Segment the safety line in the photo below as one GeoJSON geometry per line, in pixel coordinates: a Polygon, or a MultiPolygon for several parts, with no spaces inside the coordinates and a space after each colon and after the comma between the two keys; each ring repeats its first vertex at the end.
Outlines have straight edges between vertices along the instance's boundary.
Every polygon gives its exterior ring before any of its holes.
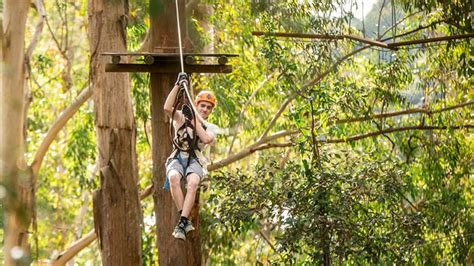
{"type": "MultiPolygon", "coordinates": [[[[178,0],[175,0],[176,7],[177,27],[178,34],[179,48],[180,54],[181,72],[185,73],[184,72],[183,54],[182,47],[182,42],[180,26],[180,21],[178,4],[178,0]]],[[[205,123],[205,121],[200,115],[197,110],[195,105],[194,104],[193,99],[190,94],[187,86],[186,83],[183,83],[183,86],[190,103],[191,106],[194,112],[194,115],[197,116],[202,123],[205,123]]]]}
{"type": "Polygon", "coordinates": [[[182,50],[182,41],[181,37],[180,22],[179,11],[178,4],[178,0],[175,0],[176,8],[177,25],[178,35],[179,46],[180,58],[181,68],[181,72],[184,72],[183,53],[182,50]]]}

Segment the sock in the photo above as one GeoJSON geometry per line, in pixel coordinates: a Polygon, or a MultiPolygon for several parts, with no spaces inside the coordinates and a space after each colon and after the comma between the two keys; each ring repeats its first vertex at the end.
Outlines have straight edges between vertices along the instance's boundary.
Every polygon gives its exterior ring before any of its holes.
{"type": "Polygon", "coordinates": [[[179,213],[181,217],[182,211],[182,210],[177,211],[179,212],[179,213]]]}
{"type": "Polygon", "coordinates": [[[180,221],[187,222],[188,220],[188,218],[183,216],[181,216],[180,219],[180,221]]]}

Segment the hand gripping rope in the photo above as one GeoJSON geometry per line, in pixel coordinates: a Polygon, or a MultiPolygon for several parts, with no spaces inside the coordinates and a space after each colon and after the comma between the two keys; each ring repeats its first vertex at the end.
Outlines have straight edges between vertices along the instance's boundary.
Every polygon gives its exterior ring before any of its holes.
{"type": "MultiPolygon", "coordinates": [[[[180,20],[179,13],[178,0],[175,0],[176,7],[176,11],[177,25],[179,47],[180,59],[181,72],[184,73],[184,62],[183,55],[182,42],[180,26],[180,20]]],[[[180,83],[180,86],[185,92],[193,111],[194,115],[196,115],[200,122],[203,122],[204,120],[199,114],[196,109],[195,105],[193,103],[192,99],[193,99],[190,94],[188,88],[188,84],[187,82],[184,82],[180,83]]]]}

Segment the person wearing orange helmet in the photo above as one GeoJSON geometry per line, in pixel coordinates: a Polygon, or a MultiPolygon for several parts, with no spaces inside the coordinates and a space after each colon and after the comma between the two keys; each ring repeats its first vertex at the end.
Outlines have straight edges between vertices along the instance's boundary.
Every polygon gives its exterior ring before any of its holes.
{"type": "Polygon", "coordinates": [[[212,92],[208,91],[201,91],[197,96],[195,100],[196,109],[197,113],[195,114],[190,104],[184,104],[179,111],[175,105],[180,90],[187,88],[189,83],[187,73],[179,73],[178,79],[166,100],[164,106],[164,111],[172,120],[173,127],[175,133],[173,137],[174,150],[168,158],[166,162],[166,178],[165,189],[169,186],[173,200],[181,216],[172,234],[175,238],[185,240],[186,234],[195,229],[194,228],[189,218],[199,184],[206,171],[207,164],[207,159],[203,156],[202,152],[207,144],[214,144],[216,136],[216,126],[206,122],[207,119],[212,112],[216,104],[216,99],[212,92]],[[186,194],[184,196],[181,189],[180,182],[184,177],[187,185],[186,194]]]}
{"type": "Polygon", "coordinates": [[[205,91],[198,92],[200,93],[196,96],[195,103],[197,110],[202,118],[207,120],[207,118],[212,111],[216,104],[216,100],[215,97],[211,91],[209,91],[205,90],[205,91]]]}

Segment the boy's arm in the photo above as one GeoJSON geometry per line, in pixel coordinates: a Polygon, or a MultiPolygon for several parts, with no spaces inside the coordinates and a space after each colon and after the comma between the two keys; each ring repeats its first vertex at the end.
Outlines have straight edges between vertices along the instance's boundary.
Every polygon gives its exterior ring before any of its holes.
{"type": "Polygon", "coordinates": [[[203,123],[198,122],[196,128],[196,133],[201,141],[206,144],[208,144],[212,143],[215,139],[215,135],[212,133],[205,130],[202,124],[203,123]]]}
{"type": "Polygon", "coordinates": [[[177,85],[175,85],[171,91],[170,93],[169,93],[164,105],[164,110],[167,115],[171,118],[174,108],[173,104],[174,105],[177,95],[179,91],[179,86],[177,85]]]}
{"type": "Polygon", "coordinates": [[[188,77],[186,73],[182,72],[178,73],[178,77],[174,87],[173,88],[170,93],[169,93],[164,105],[164,110],[167,115],[171,118],[175,120],[178,118],[182,119],[182,115],[179,117],[176,116],[179,115],[179,112],[175,111],[175,117],[172,117],[174,108],[174,105],[175,101],[180,89],[179,85],[184,82],[185,83],[189,82],[188,81],[188,77]]]}

